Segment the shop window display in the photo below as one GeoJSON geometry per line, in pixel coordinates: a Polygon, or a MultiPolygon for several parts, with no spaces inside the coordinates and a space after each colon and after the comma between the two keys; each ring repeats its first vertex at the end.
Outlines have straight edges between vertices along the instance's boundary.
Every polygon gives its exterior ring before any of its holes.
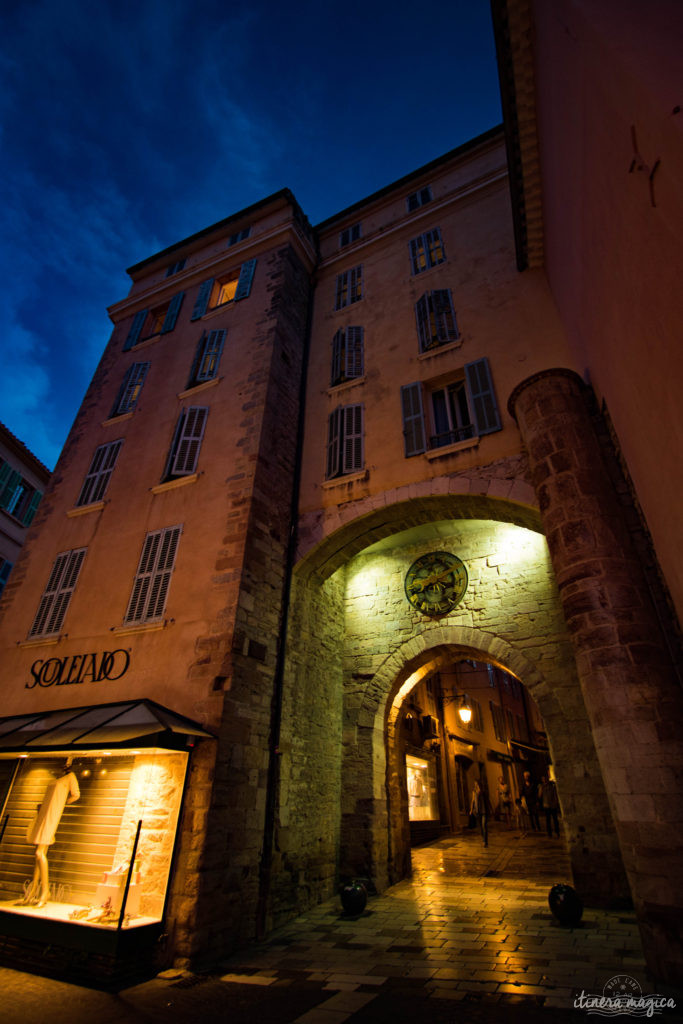
{"type": "Polygon", "coordinates": [[[406,764],[409,810],[409,820],[413,821],[437,819],[439,817],[434,763],[430,761],[410,755],[406,755],[406,764]]]}
{"type": "Polygon", "coordinates": [[[157,922],[162,918],[186,770],[187,753],[152,749],[141,751],[100,751],[74,754],[40,754],[2,759],[0,765],[0,912],[33,916],[109,929],[130,928],[157,922]]]}

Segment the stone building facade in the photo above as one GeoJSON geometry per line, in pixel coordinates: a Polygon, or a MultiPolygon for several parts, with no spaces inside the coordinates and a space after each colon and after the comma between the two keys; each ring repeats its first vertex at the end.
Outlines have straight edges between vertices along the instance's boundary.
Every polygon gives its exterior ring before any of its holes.
{"type": "MultiPolygon", "coordinates": [[[[613,441],[621,434],[596,403],[582,348],[546,273],[529,136],[508,123],[508,139],[496,128],[312,228],[290,192],[279,193],[131,267],[131,294],[109,310],[115,327],[37,516],[35,535],[18,560],[15,585],[2,601],[2,778],[11,819],[0,847],[0,924],[18,958],[49,933],[54,947],[75,949],[94,928],[116,928],[116,942],[100,937],[87,969],[116,972],[163,940],[166,959],[199,965],[268,930],[333,892],[342,877],[364,876],[382,890],[410,871],[409,755],[428,740],[455,758],[446,714],[415,732],[410,701],[437,678],[459,699],[463,664],[505,674],[526,691],[539,713],[558,787],[575,883],[587,903],[635,903],[655,976],[675,979],[682,958],[674,936],[683,901],[674,868],[680,853],[681,695],[657,611],[666,603],[639,555],[635,513],[613,441]],[[62,888],[12,910],[29,865],[20,809],[62,768],[80,779],[81,799],[66,807],[47,859],[62,888]],[[124,888],[103,916],[98,885],[124,888]],[[106,882],[93,878],[94,863],[102,863],[106,882]],[[524,154],[511,164],[511,138],[524,154]],[[137,910],[125,912],[133,887],[137,910]],[[84,862],[74,868],[76,839],[84,862]]],[[[495,7],[509,120],[522,89],[509,93],[530,36],[530,7],[495,7]]],[[[504,749],[473,748],[464,787],[502,762],[521,770],[523,756],[507,734],[504,749]]],[[[674,582],[671,547],[664,543],[663,577],[674,582]]]]}
{"type": "Polygon", "coordinates": [[[49,470],[0,422],[0,594],[7,583],[12,568],[15,563],[50,477],[49,470]]]}

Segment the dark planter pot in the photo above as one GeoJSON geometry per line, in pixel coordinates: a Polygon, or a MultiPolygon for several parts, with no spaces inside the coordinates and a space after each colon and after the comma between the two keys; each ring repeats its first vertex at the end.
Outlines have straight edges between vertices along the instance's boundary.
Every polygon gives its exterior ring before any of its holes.
{"type": "Polygon", "coordinates": [[[551,911],[560,924],[567,926],[575,926],[580,922],[583,911],[583,903],[573,887],[567,884],[556,884],[551,889],[548,896],[548,902],[551,911]]]}
{"type": "Polygon", "coordinates": [[[365,887],[360,881],[356,880],[340,887],[340,896],[344,912],[352,916],[359,916],[363,911],[367,903],[367,892],[365,887]]]}

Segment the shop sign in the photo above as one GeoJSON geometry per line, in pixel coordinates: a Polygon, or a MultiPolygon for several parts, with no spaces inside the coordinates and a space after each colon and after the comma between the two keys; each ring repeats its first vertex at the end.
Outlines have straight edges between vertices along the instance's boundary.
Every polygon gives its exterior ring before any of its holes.
{"type": "Polygon", "coordinates": [[[29,669],[34,680],[25,684],[25,688],[33,688],[37,685],[45,688],[55,685],[66,685],[83,683],[87,681],[98,682],[106,680],[113,681],[122,677],[128,669],[130,662],[130,655],[127,650],[119,649],[100,653],[77,654],[61,658],[37,659],[29,669]]]}

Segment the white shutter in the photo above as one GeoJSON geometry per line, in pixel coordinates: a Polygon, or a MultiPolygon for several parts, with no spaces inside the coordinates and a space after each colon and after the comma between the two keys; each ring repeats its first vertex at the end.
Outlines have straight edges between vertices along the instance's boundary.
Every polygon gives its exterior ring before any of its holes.
{"type": "Polygon", "coordinates": [[[173,459],[170,471],[171,476],[189,475],[195,472],[209,408],[203,407],[189,407],[182,415],[182,426],[178,435],[173,459]]]}

